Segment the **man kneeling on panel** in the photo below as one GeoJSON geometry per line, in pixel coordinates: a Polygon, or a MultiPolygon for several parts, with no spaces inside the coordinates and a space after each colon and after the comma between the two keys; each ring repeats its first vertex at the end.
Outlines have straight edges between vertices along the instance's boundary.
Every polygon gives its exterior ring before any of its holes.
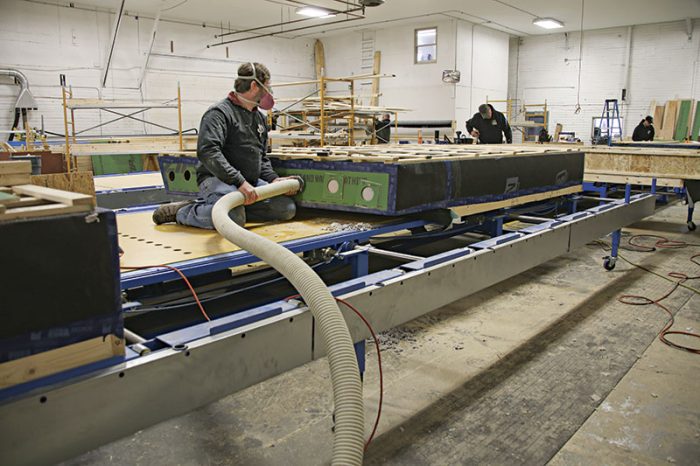
{"type": "MultiPolygon", "coordinates": [[[[246,63],[239,67],[234,89],[226,98],[210,107],[202,117],[197,146],[197,180],[199,188],[199,200],[171,203],[160,206],[153,212],[153,220],[156,225],[171,222],[206,229],[214,229],[211,215],[214,204],[222,197],[231,192],[240,191],[245,199],[245,206],[239,206],[229,213],[232,220],[243,227],[247,221],[267,221],[290,220],[296,215],[296,206],[290,197],[279,196],[258,202],[255,187],[295,177],[280,177],[275,173],[267,156],[268,131],[264,115],[257,109],[269,110],[273,107],[274,101],[270,87],[270,71],[261,63],[246,63]]],[[[287,196],[293,195],[297,192],[288,192],[287,196]]]]}

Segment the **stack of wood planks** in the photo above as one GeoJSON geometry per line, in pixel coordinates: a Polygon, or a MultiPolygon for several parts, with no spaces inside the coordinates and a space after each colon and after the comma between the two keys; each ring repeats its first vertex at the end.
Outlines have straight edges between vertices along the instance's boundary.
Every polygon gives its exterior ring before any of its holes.
{"type": "Polygon", "coordinates": [[[71,192],[30,184],[32,180],[31,171],[31,163],[27,161],[8,161],[0,163],[0,221],[3,221],[89,211],[93,210],[95,203],[95,199],[92,195],[71,192]]]}
{"type": "Polygon", "coordinates": [[[700,105],[696,105],[696,101],[689,99],[668,100],[664,105],[657,105],[653,100],[650,106],[650,112],[654,119],[654,124],[656,131],[655,140],[669,140],[683,141],[688,139],[696,141],[700,138],[700,119],[699,117],[700,105]]]}

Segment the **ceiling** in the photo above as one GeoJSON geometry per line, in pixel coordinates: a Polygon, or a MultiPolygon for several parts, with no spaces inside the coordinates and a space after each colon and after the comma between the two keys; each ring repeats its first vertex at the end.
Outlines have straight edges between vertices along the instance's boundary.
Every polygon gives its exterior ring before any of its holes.
{"type": "MultiPolygon", "coordinates": [[[[365,19],[329,24],[344,19],[347,15],[339,15],[334,18],[317,19],[286,26],[284,30],[310,25],[319,25],[314,28],[288,32],[286,37],[310,36],[370,27],[381,27],[428,17],[452,17],[483,24],[516,36],[521,36],[580,30],[582,0],[386,0],[383,6],[366,8],[365,19]],[[546,30],[532,24],[532,20],[538,16],[556,18],[565,24],[563,29],[546,30]]],[[[161,4],[163,8],[162,18],[214,25],[235,29],[245,29],[303,18],[295,13],[296,6],[301,1],[279,0],[126,0],[126,11],[132,14],[154,15],[161,4]]],[[[686,18],[700,18],[700,0],[584,0],[584,30],[682,20],[686,18]]],[[[79,0],[74,5],[116,10],[121,0],[79,0]]],[[[332,0],[304,0],[304,3],[326,6],[342,11],[346,6],[344,1],[332,0]]],[[[66,1],[53,0],[54,4],[66,1]]]]}

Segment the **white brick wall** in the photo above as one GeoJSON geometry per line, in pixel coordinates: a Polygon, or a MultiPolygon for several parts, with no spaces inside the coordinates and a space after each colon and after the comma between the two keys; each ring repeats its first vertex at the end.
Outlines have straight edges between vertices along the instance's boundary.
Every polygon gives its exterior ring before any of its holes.
{"type": "MultiPolygon", "coordinates": [[[[168,99],[176,96],[178,80],[183,88],[183,128],[198,127],[201,116],[208,106],[225,96],[232,87],[237,67],[242,62],[252,60],[264,63],[271,69],[273,82],[304,80],[313,77],[313,39],[297,39],[265,38],[229,45],[230,58],[226,59],[224,47],[205,48],[219,29],[161,21],[142,92],[136,88],[143,58],[148,48],[153,20],[128,16],[123,19],[106,88],[100,88],[101,71],[114,16],[104,13],[10,0],[2,0],[0,19],[0,68],[17,68],[28,76],[31,91],[38,100],[39,110],[30,112],[32,126],[38,127],[43,114],[46,130],[63,134],[63,117],[60,97],[59,74],[64,73],[76,97],[109,99],[148,100],[168,99]],[[170,40],[174,41],[174,53],[170,52],[170,40]]],[[[14,115],[13,107],[18,89],[10,78],[0,77],[0,129],[8,130],[14,115]]],[[[83,110],[76,114],[77,129],[88,127],[113,117],[104,112],[83,110]]],[[[170,110],[149,110],[149,119],[169,127],[177,127],[177,112],[170,110]]],[[[144,126],[140,123],[123,121],[103,128],[104,133],[144,133],[144,126]]],[[[301,91],[280,87],[275,96],[296,95],[301,91]]],[[[160,133],[162,129],[146,126],[147,133],[160,133]]],[[[98,129],[91,134],[102,134],[98,129]]]]}
{"type": "MultiPolygon", "coordinates": [[[[412,110],[399,116],[405,120],[442,119],[457,119],[458,129],[465,130],[465,121],[476,112],[478,106],[488,94],[490,99],[505,99],[507,94],[508,61],[509,57],[507,34],[463,21],[427,19],[406,25],[394,26],[375,30],[375,49],[382,51],[382,73],[396,74],[396,78],[382,79],[380,87],[380,105],[404,107],[412,110]],[[413,52],[415,28],[438,27],[438,45],[437,64],[414,64],[413,52]],[[442,83],[442,70],[455,69],[461,70],[461,82],[455,85],[442,83]],[[472,48],[472,33],[474,44],[472,48]]],[[[326,57],[327,76],[361,74],[361,31],[323,37],[326,57]]]]}
{"type": "MultiPolygon", "coordinates": [[[[517,99],[519,103],[539,103],[546,99],[550,109],[550,134],[554,129],[555,122],[562,123],[565,131],[575,131],[578,137],[588,142],[590,138],[592,117],[601,115],[605,98],[620,98],[626,77],[625,62],[628,27],[584,31],[580,99],[582,111],[578,115],[574,114],[577,96],[578,65],[580,38],[579,33],[557,34],[511,39],[510,52],[509,97],[517,99]]],[[[622,103],[621,112],[624,124],[624,137],[630,137],[634,128],[649,111],[650,100],[656,100],[657,104],[676,98],[700,98],[699,74],[697,69],[700,50],[700,24],[695,24],[692,40],[688,41],[685,22],[632,26],[630,77],[626,103],[622,103]]]]}

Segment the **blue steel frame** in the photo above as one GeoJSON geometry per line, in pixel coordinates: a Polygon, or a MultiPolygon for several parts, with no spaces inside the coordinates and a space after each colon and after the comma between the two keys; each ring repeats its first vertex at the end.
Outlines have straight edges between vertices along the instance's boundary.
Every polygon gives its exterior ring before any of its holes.
{"type": "MultiPolygon", "coordinates": [[[[658,204],[666,205],[669,201],[667,196],[672,195],[680,199],[689,199],[689,195],[686,188],[674,188],[670,190],[666,188],[659,189],[657,185],[657,178],[654,177],[649,188],[649,193],[656,196],[658,204]]],[[[618,186],[606,183],[583,182],[583,191],[596,193],[602,198],[607,197],[609,193],[618,192],[618,186]]],[[[694,206],[693,202],[688,202],[687,217],[687,224],[693,223],[694,206]]],[[[629,183],[625,188],[629,188],[629,183]]]]}
{"type": "MultiPolygon", "coordinates": [[[[510,212],[524,213],[522,208],[499,211],[487,214],[481,224],[462,226],[455,229],[459,232],[474,230],[493,233],[491,238],[469,245],[404,264],[395,268],[369,274],[369,254],[366,250],[348,256],[355,278],[329,287],[332,294],[337,296],[382,283],[399,276],[406,270],[417,271],[468,255],[483,249],[491,248],[565,223],[601,213],[621,202],[629,203],[632,197],[629,184],[623,201],[603,202],[598,206],[580,212],[576,211],[576,195],[566,196],[569,213],[516,231],[503,232],[503,218],[510,212]]],[[[300,303],[294,300],[286,301],[282,300],[156,336],[143,344],[153,351],[165,348],[171,348],[185,351],[189,342],[227,331],[296,309],[300,303]]],[[[424,226],[429,222],[422,220],[410,220],[363,232],[342,232],[282,243],[294,252],[304,252],[326,247],[367,240],[371,237],[385,233],[424,226]]],[[[255,257],[244,251],[237,252],[173,264],[181,269],[187,276],[192,276],[258,261],[255,257]]],[[[0,391],[0,400],[22,394],[38,387],[62,383],[124,361],[104,360],[98,367],[91,365],[76,368],[41,379],[0,391]]],[[[179,278],[174,272],[160,268],[155,268],[125,273],[122,277],[122,289],[146,285],[179,278]]],[[[365,371],[365,340],[354,345],[361,373],[365,371]]],[[[610,257],[617,257],[620,235],[620,229],[613,233],[613,250],[610,257]]],[[[530,205],[528,210],[536,212],[552,203],[544,202],[530,205]]],[[[126,361],[141,356],[127,346],[126,361]]],[[[438,240],[445,236],[445,232],[439,231],[425,236],[438,240]]]]}

